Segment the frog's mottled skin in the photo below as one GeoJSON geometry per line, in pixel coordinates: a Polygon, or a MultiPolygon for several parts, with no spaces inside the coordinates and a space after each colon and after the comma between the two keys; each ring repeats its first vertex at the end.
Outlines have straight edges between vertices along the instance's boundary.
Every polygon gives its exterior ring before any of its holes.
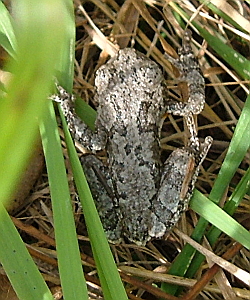
{"type": "Polygon", "coordinates": [[[60,102],[73,137],[85,147],[93,152],[103,149],[107,151],[108,161],[105,167],[95,155],[85,156],[82,161],[103,225],[108,237],[111,242],[120,242],[125,235],[130,241],[142,246],[153,237],[162,237],[178,220],[181,214],[187,207],[200,166],[211,144],[211,137],[206,138],[204,145],[199,142],[193,120],[193,113],[199,113],[204,105],[204,80],[200,73],[200,69],[189,46],[190,36],[185,34],[183,45],[179,52],[179,59],[167,58],[180,70],[180,79],[187,82],[190,95],[186,103],[167,100],[164,96],[163,75],[157,64],[142,54],[130,48],[120,50],[115,57],[111,59],[97,71],[95,83],[96,87],[96,94],[95,99],[99,105],[97,110],[96,131],[92,132],[76,115],[74,109],[74,98],[59,87],[60,96],[55,100],[60,102]],[[190,132],[190,141],[188,146],[174,151],[163,165],[161,162],[159,140],[159,135],[160,120],[165,112],[184,115],[190,132]]]}

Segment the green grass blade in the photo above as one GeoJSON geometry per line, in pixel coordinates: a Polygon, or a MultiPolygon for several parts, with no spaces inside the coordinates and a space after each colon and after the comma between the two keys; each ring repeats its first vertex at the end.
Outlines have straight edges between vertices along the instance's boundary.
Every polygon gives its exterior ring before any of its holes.
{"type": "Polygon", "coordinates": [[[48,102],[48,112],[41,125],[41,133],[46,161],[47,168],[52,202],[53,213],[58,261],[61,282],[63,290],[64,299],[88,299],[87,289],[82,267],[74,220],[70,195],[62,150],[61,148],[60,137],[57,128],[57,124],[52,103],[48,102]]]}
{"type": "MultiPolygon", "coordinates": [[[[250,169],[249,167],[247,171],[242,178],[239,183],[234,190],[232,194],[229,198],[228,202],[225,204],[223,209],[229,214],[232,215],[236,210],[244,196],[247,194],[250,188],[250,169]]],[[[210,240],[211,243],[216,242],[210,240]]],[[[211,230],[211,228],[209,232],[213,231],[211,230]]]]}
{"type": "MultiPolygon", "coordinates": [[[[250,96],[248,96],[243,110],[235,130],[235,132],[231,142],[226,156],[212,190],[209,198],[217,204],[223,196],[226,188],[227,188],[239,165],[243,159],[250,146],[250,120],[249,116],[250,108],[250,96]]],[[[183,276],[189,268],[186,276],[191,277],[196,272],[202,261],[201,257],[198,253],[193,259],[196,250],[187,244],[176,260],[171,266],[169,273],[175,275],[183,276]],[[193,260],[191,264],[192,257],[193,260]]],[[[208,221],[201,218],[198,223],[192,234],[192,238],[199,242],[200,242],[205,232],[208,221]]],[[[199,211],[199,202],[193,196],[190,204],[193,209],[199,211]]],[[[169,292],[175,293],[178,288],[164,283],[163,288],[169,292]]],[[[215,213],[210,215],[215,217],[215,213]]],[[[234,213],[232,209],[230,213],[234,213]]],[[[243,189],[246,190],[247,186],[243,189]]],[[[197,196],[197,193],[193,194],[197,196]]],[[[243,238],[246,238],[245,234],[243,238]]],[[[208,240],[209,236],[207,236],[208,240]]]]}
{"type": "Polygon", "coordinates": [[[90,129],[94,131],[95,127],[95,121],[97,113],[93,108],[89,106],[86,102],[79,98],[76,98],[75,106],[76,112],[81,119],[88,125],[90,129]]]}
{"type": "Polygon", "coordinates": [[[30,256],[24,244],[21,239],[19,234],[9,216],[4,207],[0,203],[0,260],[4,268],[7,272],[10,280],[17,294],[19,299],[26,300],[42,299],[47,300],[52,300],[54,299],[43,279],[34,262],[30,256]]]}
{"type": "MultiPolygon", "coordinates": [[[[248,33],[245,29],[246,28],[243,28],[228,15],[223,11],[220,9],[215,5],[206,0],[199,0],[199,2],[203,4],[207,7],[222,19],[226,22],[230,24],[234,27],[237,28],[242,31],[248,33]]],[[[218,2],[218,4],[223,5],[222,3],[218,2]]]]}
{"type": "MultiPolygon", "coordinates": [[[[52,103],[47,100],[48,109],[45,117],[40,127],[47,169],[51,195],[57,252],[59,272],[62,286],[64,299],[88,299],[88,294],[82,266],[73,213],[72,206],[62,150],[54,111],[52,103]]],[[[66,10],[65,31],[65,38],[61,47],[61,55],[59,52],[56,63],[57,79],[64,87],[71,91],[72,90],[74,63],[75,29],[73,2],[70,0],[64,0],[66,10]]]]}
{"type": "Polygon", "coordinates": [[[245,247],[250,250],[250,234],[247,230],[231,217],[223,210],[211,201],[201,193],[196,190],[194,193],[193,198],[196,200],[192,202],[191,208],[195,210],[198,214],[222,231],[232,238],[240,243],[245,247]],[[195,209],[194,208],[195,205],[195,209]]]}
{"type": "MultiPolygon", "coordinates": [[[[249,168],[235,189],[229,200],[225,205],[223,209],[227,214],[232,215],[235,211],[242,199],[249,190],[250,188],[250,168],[249,168]]],[[[198,252],[196,252],[194,257],[186,273],[186,277],[191,278],[195,275],[196,272],[200,267],[204,259],[204,256],[198,252]]],[[[215,245],[214,244],[221,233],[222,228],[221,230],[214,226],[212,226],[208,232],[206,236],[211,245],[215,245]]],[[[190,252],[193,253],[193,250],[191,246],[189,246],[190,252]]],[[[238,234],[237,233],[236,239],[240,242],[237,238],[238,234]]],[[[230,224],[230,228],[231,226],[231,222],[226,224],[230,224]]],[[[193,198],[195,199],[198,200],[198,198],[193,198]]]]}
{"type": "MultiPolygon", "coordinates": [[[[47,0],[31,2],[27,0],[13,1],[13,9],[15,12],[15,23],[17,42],[17,51],[15,56],[15,60],[11,61],[8,68],[13,75],[6,89],[7,93],[5,98],[0,101],[0,137],[1,141],[0,148],[0,181],[1,187],[0,202],[4,204],[11,197],[13,190],[20,176],[21,171],[25,166],[32,151],[32,146],[37,136],[38,130],[38,120],[40,120],[43,114],[45,105],[51,87],[52,79],[55,75],[55,63],[60,52],[61,46],[64,42],[65,38],[65,7],[63,1],[57,0],[52,2],[47,0]]],[[[1,210],[0,221],[1,232],[5,232],[0,235],[1,253],[0,259],[11,282],[20,300],[35,299],[52,299],[49,290],[46,286],[42,277],[37,275],[38,270],[31,264],[32,259],[24,247],[20,237],[14,229],[12,222],[7,216],[5,211],[1,210]],[[7,247],[5,243],[10,243],[11,238],[12,249],[19,249],[17,254],[7,247]],[[25,261],[28,265],[28,276],[24,273],[25,269],[23,264],[25,261]],[[15,272],[13,272],[12,260],[16,262],[15,268],[15,272]],[[35,297],[33,292],[34,286],[33,277],[36,285],[35,290],[35,297]],[[4,233],[9,233],[7,239],[4,233]],[[25,279],[29,280],[23,284],[25,279]]]]}
{"type": "Polygon", "coordinates": [[[65,138],[74,176],[75,181],[80,200],[83,208],[85,220],[95,260],[105,299],[110,300],[116,300],[119,294],[119,300],[128,299],[121,280],[108,243],[98,214],[90,191],[81,165],[79,160],[72,140],[67,128],[66,122],[61,111],[61,116],[65,130],[65,138]]]}
{"type": "Polygon", "coordinates": [[[42,9],[46,8],[46,0],[40,8],[41,0],[39,5],[29,5],[28,13],[25,7],[27,1],[22,1],[23,5],[19,10],[20,15],[19,19],[18,36],[18,51],[16,56],[16,60],[11,62],[9,67],[10,71],[14,74],[9,84],[6,88],[7,92],[7,97],[0,102],[0,136],[1,140],[0,157],[0,177],[2,181],[1,190],[0,201],[10,198],[11,193],[11,189],[19,178],[19,174],[25,165],[32,149],[32,144],[38,131],[37,124],[37,120],[41,118],[46,98],[49,93],[52,78],[55,70],[55,66],[54,62],[59,52],[58,45],[54,43],[56,39],[60,45],[64,37],[63,26],[63,19],[60,12],[60,22],[54,19],[61,9],[61,5],[56,5],[57,1],[51,6],[47,0],[49,7],[49,14],[45,13],[41,16],[42,9]],[[53,20],[50,16],[54,13],[53,20]]]}
{"type": "Polygon", "coordinates": [[[13,57],[15,56],[16,44],[16,39],[13,28],[12,23],[12,18],[2,1],[1,3],[0,1],[0,43],[1,45],[8,53],[10,55],[13,57]]]}
{"type": "MultiPolygon", "coordinates": [[[[194,21],[192,21],[192,23],[196,28],[204,39],[207,41],[209,46],[217,52],[217,54],[227,62],[241,77],[247,80],[250,78],[250,61],[243,56],[232,48],[225,44],[225,40],[221,37],[221,39],[217,36],[217,32],[213,35],[208,32],[207,30],[200,26],[194,21]]],[[[181,18],[185,18],[187,21],[190,17],[186,12],[180,9],[180,7],[173,3],[172,6],[175,7],[175,11],[179,13],[181,18]]]]}
{"type": "Polygon", "coordinates": [[[215,50],[220,56],[222,58],[243,78],[246,80],[250,79],[250,61],[243,56],[232,48],[225,44],[225,42],[217,37],[211,34],[206,30],[196,24],[194,24],[196,28],[197,28],[204,39],[208,42],[209,46],[215,50]]]}
{"type": "Polygon", "coordinates": [[[226,156],[217,178],[215,182],[212,190],[210,194],[209,199],[218,204],[221,198],[222,198],[224,193],[235,173],[239,165],[243,159],[250,146],[250,96],[248,96],[237,125],[226,156]]]}
{"type": "Polygon", "coordinates": [[[58,82],[66,89],[71,92],[72,91],[74,71],[75,48],[75,28],[74,9],[72,0],[62,0],[65,4],[66,11],[65,30],[65,38],[64,42],[62,46],[62,51],[58,55],[56,63],[57,77],[58,82]]]}

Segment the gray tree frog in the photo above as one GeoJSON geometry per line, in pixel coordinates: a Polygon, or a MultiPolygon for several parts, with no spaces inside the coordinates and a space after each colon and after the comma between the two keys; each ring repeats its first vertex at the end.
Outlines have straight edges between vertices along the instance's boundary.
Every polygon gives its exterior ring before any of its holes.
{"type": "Polygon", "coordinates": [[[199,141],[193,119],[193,114],[198,114],[203,108],[205,100],[204,93],[204,81],[190,45],[190,34],[185,32],[182,46],[179,50],[179,59],[174,59],[167,55],[167,59],[178,68],[180,75],[180,80],[186,82],[189,90],[189,97],[187,102],[180,102],[167,99],[161,70],[156,63],[132,48],[126,48],[121,50],[97,71],[95,80],[96,92],[95,99],[98,104],[95,132],[91,131],[87,126],[76,114],[74,108],[74,97],[66,92],[63,88],[59,87],[59,95],[53,99],[60,103],[73,137],[86,148],[94,153],[99,150],[106,149],[108,158],[106,166],[93,154],[82,157],[82,162],[101,220],[109,241],[116,243],[121,241],[125,237],[129,240],[139,245],[144,245],[152,238],[160,238],[174,226],[188,205],[200,167],[212,143],[212,137],[207,137],[203,144],[199,141]],[[161,119],[165,112],[184,116],[190,136],[188,145],[182,148],[174,150],[165,162],[161,163],[161,151],[159,143],[159,135],[161,119]]]}

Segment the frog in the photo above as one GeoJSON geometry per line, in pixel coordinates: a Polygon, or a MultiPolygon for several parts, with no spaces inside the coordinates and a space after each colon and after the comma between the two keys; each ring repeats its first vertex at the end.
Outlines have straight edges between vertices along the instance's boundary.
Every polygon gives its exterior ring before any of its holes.
{"type": "Polygon", "coordinates": [[[77,115],[74,108],[75,96],[58,86],[59,93],[54,100],[59,102],[68,124],[72,137],[91,153],[82,157],[81,161],[103,226],[108,239],[112,243],[119,243],[127,241],[143,246],[152,239],[160,239],[170,232],[188,206],[201,165],[205,158],[212,143],[212,137],[206,137],[203,143],[198,137],[194,116],[202,111],[205,103],[205,83],[198,63],[193,53],[190,43],[191,38],[189,32],[185,32],[182,45],[178,52],[179,56],[177,59],[165,54],[166,58],[177,68],[180,74],[179,80],[187,84],[189,96],[186,102],[169,99],[167,95],[163,74],[157,63],[133,48],[126,48],[119,50],[115,56],[97,70],[95,80],[96,91],[94,99],[98,104],[95,125],[95,131],[91,130],[77,115]],[[189,135],[187,145],[174,150],[163,163],[161,153],[160,138],[162,119],[166,113],[183,116],[189,135]],[[107,154],[107,162],[103,163],[96,155],[100,150],[105,150],[107,154]]]}

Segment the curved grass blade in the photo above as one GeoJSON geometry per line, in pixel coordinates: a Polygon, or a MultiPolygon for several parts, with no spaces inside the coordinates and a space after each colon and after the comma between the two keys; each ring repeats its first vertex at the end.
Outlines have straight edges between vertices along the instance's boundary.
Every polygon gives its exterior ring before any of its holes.
{"type": "MultiPolygon", "coordinates": [[[[223,7],[224,2],[217,1],[217,6],[210,1],[204,0],[199,0],[199,2],[203,4],[207,7],[222,19],[226,22],[230,24],[234,27],[237,28],[242,31],[248,33],[248,31],[244,28],[238,24],[238,23],[222,10],[221,11],[220,7],[223,7]]],[[[225,4],[227,5],[226,1],[225,4]]],[[[230,6],[229,2],[228,5],[230,6]]],[[[240,14],[239,11],[238,13],[240,14]]],[[[225,10],[226,12],[226,9],[225,10]]],[[[242,17],[243,19],[243,16],[242,17]]]]}
{"type": "Polygon", "coordinates": [[[32,2],[25,0],[13,2],[16,18],[16,26],[17,46],[16,59],[10,62],[9,69],[13,75],[6,89],[7,93],[5,98],[0,102],[0,137],[1,141],[0,150],[0,168],[1,190],[0,199],[1,203],[0,226],[1,233],[0,238],[0,259],[7,274],[20,300],[39,299],[53,299],[51,294],[16,230],[2,205],[9,199],[24,167],[26,165],[38,132],[38,121],[42,117],[51,85],[51,79],[55,74],[55,63],[60,49],[59,45],[63,43],[65,37],[64,24],[64,15],[65,7],[62,1],[56,0],[52,2],[47,0],[32,2]]]}
{"type": "MultiPolygon", "coordinates": [[[[43,145],[49,181],[52,204],[55,235],[59,271],[64,299],[88,299],[88,295],[86,283],[83,272],[74,219],[70,194],[65,166],[56,119],[52,103],[47,100],[47,113],[40,125],[40,129],[43,145]]],[[[72,90],[74,63],[75,28],[73,2],[70,0],[64,0],[65,6],[65,38],[61,46],[61,53],[59,53],[56,63],[57,80],[70,91],[72,90]]]]}
{"type": "MultiPolygon", "coordinates": [[[[250,101],[248,97],[235,131],[234,137],[231,143],[226,157],[212,190],[209,198],[218,204],[225,190],[229,184],[234,174],[249,148],[250,138],[249,134],[250,130],[249,125],[249,113],[250,109],[249,107],[250,101]]],[[[250,74],[249,69],[250,64],[248,60],[226,45],[216,37],[213,36],[194,22],[192,23],[200,32],[203,37],[207,40],[209,45],[231,65],[232,65],[241,76],[248,79],[250,74]]],[[[188,268],[190,269],[192,274],[196,272],[197,268],[193,268],[198,255],[195,254],[195,250],[187,244],[183,249],[172,265],[169,271],[170,274],[182,276],[187,272],[188,268]]],[[[201,218],[192,235],[193,239],[199,242],[202,238],[209,222],[201,218]]],[[[178,287],[172,285],[164,284],[162,286],[163,290],[173,294],[177,291],[178,287]]],[[[180,14],[188,19],[188,16],[182,10],[180,14]]]]}
{"type": "Polygon", "coordinates": [[[57,123],[52,103],[48,102],[48,111],[40,127],[49,181],[52,204],[56,244],[59,270],[64,299],[88,299],[87,287],[83,273],[75,226],[67,177],[61,145],[60,138],[57,128],[57,123]]]}
{"type": "Polygon", "coordinates": [[[128,299],[114,261],[112,254],[98,214],[89,188],[81,165],[69,132],[63,114],[60,109],[61,118],[63,123],[65,138],[73,172],[76,186],[83,209],[84,213],[84,216],[90,240],[93,253],[101,283],[105,299],[112,300],[116,300],[119,294],[119,300],[128,299]]]}
{"type": "MultiPolygon", "coordinates": [[[[249,95],[235,130],[235,132],[229,147],[228,151],[217,178],[216,179],[212,190],[210,194],[209,199],[218,204],[220,200],[223,197],[224,193],[236,171],[239,165],[243,159],[250,146],[250,121],[249,117],[250,107],[250,97],[249,95]]],[[[182,276],[186,273],[188,277],[192,277],[195,274],[203,260],[199,253],[195,254],[196,250],[187,243],[169,270],[169,274],[182,276]]],[[[198,223],[192,234],[191,237],[199,243],[205,233],[208,221],[202,218],[201,218],[198,223]]],[[[178,288],[172,285],[163,284],[163,289],[174,294],[178,288]]],[[[193,204],[194,198],[193,196],[190,204],[195,211],[196,209],[196,204],[198,205],[197,201],[193,204]]],[[[247,187],[242,187],[243,191],[246,191],[247,187]]],[[[206,238],[210,239],[209,234],[206,238]]],[[[211,247],[215,241],[214,238],[211,247]]],[[[232,209],[231,213],[235,212],[232,209]]],[[[241,196],[244,196],[242,192],[241,196]]],[[[241,228],[239,233],[240,235],[241,228]]]]}
{"type": "Polygon", "coordinates": [[[211,34],[206,30],[196,24],[193,25],[199,30],[199,31],[202,37],[208,42],[209,46],[215,50],[239,75],[246,80],[250,79],[250,61],[243,56],[232,48],[227,45],[221,40],[217,37],[211,34]]]}
{"type": "Polygon", "coordinates": [[[32,300],[37,299],[52,300],[54,299],[43,278],[38,269],[27,250],[18,232],[4,207],[0,203],[0,260],[9,278],[11,283],[15,290],[20,300],[32,300]]]}
{"type": "Polygon", "coordinates": [[[195,210],[202,217],[232,238],[237,241],[249,250],[250,250],[250,233],[241,225],[231,217],[223,210],[211,201],[201,193],[196,190],[194,193],[193,198],[196,200],[192,202],[191,208],[195,210]]]}
{"type": "MultiPolygon", "coordinates": [[[[249,191],[250,187],[250,167],[235,189],[229,200],[225,205],[223,209],[228,215],[233,215],[233,214],[237,208],[245,194],[249,191]]],[[[198,252],[196,252],[194,257],[185,275],[189,278],[192,278],[200,267],[204,259],[204,256],[198,252]]],[[[221,233],[221,230],[224,231],[223,227],[219,229],[213,225],[208,232],[206,236],[211,245],[214,245],[217,239],[221,233]]],[[[239,231],[242,231],[242,227],[238,230],[236,230],[236,236],[229,233],[230,236],[234,238],[239,242],[243,242],[238,238],[239,231]]],[[[225,232],[229,231],[230,233],[231,229],[231,221],[230,223],[226,223],[226,226],[230,225],[230,228],[225,230],[225,232]]],[[[198,198],[194,198],[195,202],[200,200],[198,198]]],[[[248,243],[246,247],[249,248],[249,237],[248,238],[248,243]]],[[[236,229],[241,225],[237,223],[236,229]]],[[[248,235],[244,234],[245,236],[250,236],[248,231],[248,235]]],[[[197,213],[196,208],[193,208],[197,213]]],[[[229,222],[228,220],[224,222],[229,222]]],[[[203,220],[205,219],[200,219],[203,220]]],[[[244,239],[243,241],[244,244],[244,239]]]]}
{"type": "MultiPolygon", "coordinates": [[[[207,41],[209,46],[217,52],[217,54],[225,60],[240,76],[246,80],[250,79],[250,61],[243,56],[239,53],[229,46],[225,44],[224,40],[219,38],[217,35],[217,32],[213,35],[208,32],[207,30],[202,27],[196,22],[192,21],[192,25],[197,29],[202,37],[207,41]]],[[[175,3],[171,1],[171,5],[175,10],[175,14],[177,14],[179,18],[183,18],[186,21],[190,19],[190,16],[184,11],[175,3]]]]}
{"type": "Polygon", "coordinates": [[[0,43],[3,48],[7,51],[10,56],[15,57],[16,45],[16,38],[14,32],[14,30],[12,24],[13,20],[5,6],[1,0],[0,5],[0,43]]]}

